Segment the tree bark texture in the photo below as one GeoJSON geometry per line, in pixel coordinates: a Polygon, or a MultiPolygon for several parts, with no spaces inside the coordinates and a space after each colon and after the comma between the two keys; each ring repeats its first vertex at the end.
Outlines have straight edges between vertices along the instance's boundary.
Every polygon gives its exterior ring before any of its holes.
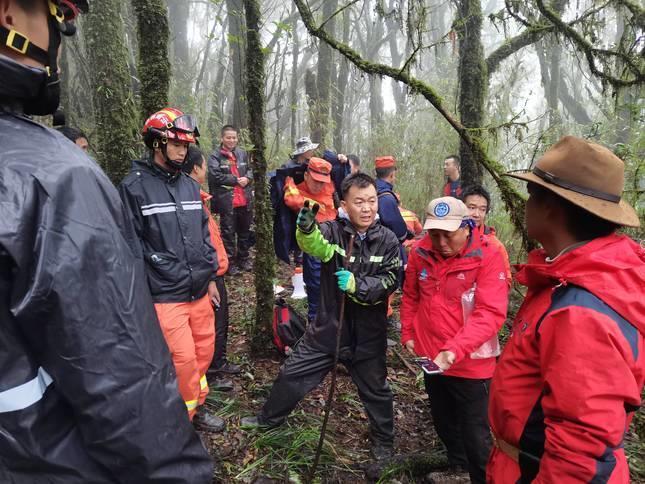
{"type": "MultiPolygon", "coordinates": [[[[313,138],[314,142],[321,143],[323,148],[325,147],[326,137],[328,132],[330,116],[330,97],[332,73],[334,69],[333,62],[333,52],[331,47],[322,41],[319,46],[318,56],[317,85],[317,92],[318,96],[316,106],[317,113],[316,117],[319,128],[316,132],[317,138],[313,138]]],[[[329,19],[325,25],[325,29],[331,36],[335,36],[335,17],[330,19],[338,7],[338,0],[323,0],[323,20],[329,19]]]]}
{"type": "Polygon", "coordinates": [[[248,124],[248,119],[245,102],[245,76],[243,75],[245,63],[245,44],[246,38],[245,34],[244,7],[245,3],[241,0],[226,0],[226,4],[228,16],[229,34],[228,38],[230,59],[232,64],[233,84],[232,112],[229,111],[229,118],[228,122],[239,128],[246,128],[248,124]]]}
{"type": "Polygon", "coordinates": [[[274,296],[273,289],[273,281],[275,276],[274,259],[272,211],[266,174],[267,168],[265,134],[265,100],[264,96],[265,74],[264,68],[265,62],[260,33],[260,5],[258,0],[244,0],[246,19],[246,59],[247,89],[246,93],[251,141],[253,145],[251,152],[255,190],[255,217],[256,239],[255,278],[256,304],[255,313],[255,326],[253,330],[251,345],[255,349],[264,349],[271,337],[274,296]]]}
{"type": "Polygon", "coordinates": [[[117,185],[128,172],[134,153],[135,142],[134,137],[138,129],[133,120],[137,119],[130,90],[130,79],[127,60],[128,56],[124,42],[124,27],[120,11],[121,3],[117,0],[106,0],[93,3],[91,12],[84,21],[84,31],[87,43],[87,49],[93,83],[97,125],[96,148],[97,159],[113,182],[117,185]]]}
{"type": "Polygon", "coordinates": [[[140,97],[141,119],[145,119],[155,112],[167,106],[171,72],[171,68],[168,57],[169,26],[166,6],[163,0],[132,0],[137,20],[138,54],[138,76],[141,84],[140,97]]]}
{"type": "Polygon", "coordinates": [[[297,30],[298,24],[297,16],[294,16],[292,22],[292,40],[293,44],[292,51],[292,58],[291,75],[289,103],[290,107],[290,142],[293,145],[298,137],[297,112],[298,108],[298,84],[299,74],[298,70],[299,52],[299,39],[297,30]]]}
{"type": "MultiPolygon", "coordinates": [[[[484,119],[484,100],[486,93],[488,80],[481,37],[482,23],[483,19],[480,0],[460,0],[458,6],[457,31],[459,39],[459,66],[458,70],[459,80],[459,112],[462,125],[469,130],[472,137],[480,137],[484,119]]],[[[461,171],[461,185],[480,184],[483,173],[481,165],[467,142],[462,139],[460,143],[461,171]]]]}
{"type": "MultiPolygon", "coordinates": [[[[333,84],[334,90],[332,113],[332,118],[334,131],[333,140],[333,146],[338,152],[343,153],[346,151],[346,147],[344,133],[345,94],[349,78],[349,61],[343,57],[338,61],[340,65],[337,77],[333,84]]],[[[350,25],[350,12],[346,9],[343,13],[343,44],[349,43],[350,25]]]]}

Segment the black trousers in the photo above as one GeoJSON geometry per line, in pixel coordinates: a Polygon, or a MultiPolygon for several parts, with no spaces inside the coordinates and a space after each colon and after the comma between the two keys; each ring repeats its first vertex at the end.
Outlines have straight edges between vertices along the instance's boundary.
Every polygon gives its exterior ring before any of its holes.
{"type": "Polygon", "coordinates": [[[213,359],[210,367],[216,369],[223,365],[226,361],[226,351],[228,334],[229,318],[229,313],[227,292],[225,283],[224,276],[217,276],[215,281],[220,297],[220,307],[215,309],[215,349],[213,359]]]}
{"type": "MultiPolygon", "coordinates": [[[[272,387],[269,397],[260,414],[260,422],[269,425],[280,425],[306,394],[319,385],[333,366],[334,356],[310,347],[303,338],[281,368],[279,374],[272,387]]],[[[370,427],[370,438],[373,445],[392,447],[394,434],[393,415],[393,396],[386,379],[387,373],[385,353],[374,357],[358,361],[343,361],[357,387],[359,396],[369,417],[370,427]]]]}
{"type": "Polygon", "coordinates": [[[485,468],[492,446],[492,442],[488,420],[488,391],[491,379],[474,379],[437,375],[424,375],[426,390],[429,397],[431,413],[435,429],[446,448],[450,465],[467,469],[472,483],[485,483],[485,468]]]}
{"type": "Polygon", "coordinates": [[[252,221],[252,210],[247,206],[234,208],[230,211],[220,213],[220,226],[222,238],[229,260],[232,265],[236,260],[241,261],[245,260],[249,257],[250,241],[250,229],[252,221]]]}

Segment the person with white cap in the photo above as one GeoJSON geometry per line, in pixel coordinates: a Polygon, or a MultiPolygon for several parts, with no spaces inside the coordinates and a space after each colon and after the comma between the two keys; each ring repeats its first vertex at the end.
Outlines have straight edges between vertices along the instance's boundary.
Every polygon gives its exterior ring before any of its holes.
{"type": "Polygon", "coordinates": [[[527,264],[519,266],[515,279],[529,289],[514,322],[511,333],[492,380],[489,413],[495,444],[487,469],[489,483],[528,482],[541,483],[600,482],[629,483],[629,470],[622,442],[635,412],[639,407],[645,379],[645,299],[645,249],[627,236],[615,232],[622,226],[639,227],[639,216],[622,197],[624,182],[624,163],[606,147],[567,135],[543,154],[531,171],[508,175],[529,182],[525,216],[528,235],[543,246],[529,254],[527,264]]]}
{"type": "Polygon", "coordinates": [[[485,343],[496,336],[506,317],[510,281],[507,276],[503,255],[496,244],[492,244],[486,237],[473,236],[474,224],[464,203],[454,197],[443,197],[432,200],[427,207],[424,228],[427,232],[411,251],[407,266],[401,306],[401,342],[412,354],[432,360],[443,372],[434,374],[424,374],[434,426],[441,440],[446,447],[451,472],[469,472],[472,483],[484,483],[486,462],[492,446],[487,417],[488,387],[496,365],[494,354],[481,358],[478,350],[485,343]],[[474,291],[474,306],[463,305],[462,300],[474,291]]]}

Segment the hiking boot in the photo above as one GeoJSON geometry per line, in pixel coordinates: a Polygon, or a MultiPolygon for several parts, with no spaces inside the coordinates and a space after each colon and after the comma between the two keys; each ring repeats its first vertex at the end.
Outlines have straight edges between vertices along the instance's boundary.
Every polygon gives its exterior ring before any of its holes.
{"type": "Polygon", "coordinates": [[[242,370],[240,366],[230,362],[225,359],[222,364],[212,369],[217,373],[222,373],[234,375],[236,374],[240,374],[242,370]]]}
{"type": "Polygon", "coordinates": [[[221,432],[225,429],[226,425],[223,419],[213,414],[202,408],[199,408],[197,412],[193,419],[193,423],[194,427],[198,430],[215,433],[221,432]]]}
{"type": "Polygon", "coordinates": [[[230,380],[219,378],[215,378],[208,382],[208,384],[210,389],[215,391],[224,392],[232,391],[234,387],[234,383],[230,380]]]}
{"type": "Polygon", "coordinates": [[[392,447],[390,446],[376,444],[371,447],[370,452],[372,459],[376,461],[384,461],[389,459],[392,457],[393,453],[392,447]]]}
{"type": "Polygon", "coordinates": [[[250,416],[241,418],[240,423],[240,427],[248,429],[259,428],[267,428],[272,427],[264,422],[260,416],[250,416]]]}

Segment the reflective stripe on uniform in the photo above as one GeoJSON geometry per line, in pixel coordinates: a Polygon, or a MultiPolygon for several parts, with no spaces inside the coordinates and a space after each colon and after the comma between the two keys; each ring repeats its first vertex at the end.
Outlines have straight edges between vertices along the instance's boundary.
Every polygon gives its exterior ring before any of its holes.
{"type": "MultiPolygon", "coordinates": [[[[170,213],[176,211],[176,205],[173,201],[168,203],[160,203],[145,205],[141,205],[141,212],[143,216],[147,216],[155,214],[164,213],[170,213]]],[[[191,210],[200,210],[204,208],[200,199],[195,201],[182,201],[181,204],[182,208],[186,211],[191,210]]]]}
{"type": "Polygon", "coordinates": [[[203,375],[200,379],[200,386],[201,390],[205,390],[208,386],[206,375],[203,375]]]}
{"type": "Polygon", "coordinates": [[[185,401],[185,404],[189,412],[196,409],[198,405],[198,400],[188,400],[190,401],[185,401]]]}
{"type": "Polygon", "coordinates": [[[49,374],[41,367],[40,367],[36,376],[31,380],[25,383],[4,391],[0,392],[0,413],[16,411],[24,409],[41,400],[46,390],[53,380],[49,374]]]}
{"type": "Polygon", "coordinates": [[[378,263],[382,262],[384,257],[382,256],[370,256],[370,257],[369,261],[372,262],[378,263]]]}

